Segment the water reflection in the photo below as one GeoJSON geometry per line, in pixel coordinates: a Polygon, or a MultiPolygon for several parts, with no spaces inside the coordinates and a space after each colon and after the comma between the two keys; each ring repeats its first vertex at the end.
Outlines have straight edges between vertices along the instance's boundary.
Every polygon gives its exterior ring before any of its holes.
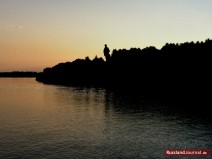
{"type": "MultiPolygon", "coordinates": [[[[64,87],[62,90],[71,96],[74,103],[73,105],[78,107],[76,112],[85,112],[82,116],[78,114],[77,116],[81,118],[84,116],[89,123],[94,123],[87,127],[84,125],[89,132],[95,132],[95,135],[88,134],[90,138],[96,139],[90,142],[94,144],[96,142],[100,144],[98,148],[103,147],[107,150],[111,151],[118,156],[138,157],[142,158],[141,156],[162,158],[162,153],[165,148],[189,148],[196,147],[198,148],[211,147],[211,143],[207,142],[212,136],[212,126],[210,122],[205,123],[205,119],[197,118],[191,114],[182,114],[182,110],[175,105],[169,105],[169,103],[164,103],[157,99],[127,92],[119,92],[113,90],[90,88],[72,88],[64,87]]],[[[57,98],[61,100],[60,94],[57,98]]],[[[59,92],[61,91],[60,87],[59,92]]]]}
{"type": "Polygon", "coordinates": [[[24,80],[18,79],[18,83],[16,80],[0,81],[0,143],[0,158],[84,158],[111,158],[164,158],[163,154],[164,148],[212,148],[211,140],[212,136],[212,126],[210,122],[192,113],[187,113],[182,111],[181,106],[173,105],[169,102],[152,97],[148,97],[138,93],[120,90],[115,90],[99,88],[67,87],[62,86],[44,85],[36,82],[32,79],[24,80]]]}

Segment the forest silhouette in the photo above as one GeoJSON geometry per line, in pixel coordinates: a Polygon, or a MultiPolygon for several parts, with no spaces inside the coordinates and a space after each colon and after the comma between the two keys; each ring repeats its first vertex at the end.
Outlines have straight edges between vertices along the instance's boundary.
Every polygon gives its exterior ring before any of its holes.
{"type": "Polygon", "coordinates": [[[53,84],[58,84],[78,86],[84,86],[105,87],[123,89],[128,89],[132,91],[137,91],[149,94],[182,96],[189,97],[198,97],[202,96],[206,97],[208,95],[207,91],[211,91],[209,87],[211,80],[211,58],[210,54],[212,53],[212,40],[208,39],[203,42],[187,42],[179,44],[167,43],[161,49],[151,46],[143,49],[137,48],[132,48],[129,50],[123,49],[117,50],[113,50],[109,60],[105,61],[101,58],[96,57],[91,61],[88,56],[84,59],[78,59],[72,62],[61,63],[51,68],[45,68],[43,72],[38,74],[36,80],[44,83],[53,84]]]}

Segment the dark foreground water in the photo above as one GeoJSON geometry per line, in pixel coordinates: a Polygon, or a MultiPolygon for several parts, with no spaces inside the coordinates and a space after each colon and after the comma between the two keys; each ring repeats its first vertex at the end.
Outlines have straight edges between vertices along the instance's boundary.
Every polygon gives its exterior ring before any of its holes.
{"type": "Polygon", "coordinates": [[[177,109],[173,109],[158,100],[134,94],[131,92],[116,92],[104,89],[90,88],[82,88],[47,85],[36,82],[34,78],[24,79],[0,78],[0,159],[62,159],[128,159],[165,158],[163,154],[166,148],[212,148],[212,127],[211,123],[189,114],[183,113],[177,109]]]}

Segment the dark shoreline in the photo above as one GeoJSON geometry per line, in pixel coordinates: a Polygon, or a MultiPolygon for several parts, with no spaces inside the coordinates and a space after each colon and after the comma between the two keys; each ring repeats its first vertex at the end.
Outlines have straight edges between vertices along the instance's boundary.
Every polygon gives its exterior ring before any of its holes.
{"type": "Polygon", "coordinates": [[[84,59],[78,59],[72,62],[60,63],[51,68],[45,68],[42,73],[37,73],[36,80],[40,82],[52,84],[90,86],[117,87],[119,88],[124,87],[128,87],[133,89],[140,88],[144,90],[170,92],[174,90],[182,92],[182,90],[191,92],[202,91],[209,86],[211,79],[211,62],[212,40],[208,39],[203,42],[187,42],[180,44],[166,44],[160,50],[152,46],[143,49],[137,48],[132,48],[129,50],[124,49],[120,50],[113,50],[110,58],[106,61],[102,58],[95,57],[92,61],[87,57],[84,59]]]}
{"type": "Polygon", "coordinates": [[[166,44],[160,51],[154,47],[148,47],[143,49],[135,48],[128,50],[124,49],[120,50],[113,50],[112,54],[109,60],[105,61],[101,58],[96,57],[92,61],[87,57],[84,59],[78,59],[72,62],[61,63],[51,68],[45,68],[43,72],[37,74],[36,80],[45,84],[51,84],[82,87],[102,87],[104,88],[130,92],[136,94],[142,94],[146,96],[150,96],[172,101],[179,104],[183,103],[187,103],[181,107],[190,110],[197,112],[204,112],[204,114],[210,114],[211,100],[210,94],[211,88],[211,64],[212,40],[208,39],[204,42],[194,42],[178,44],[166,44]]]}
{"type": "Polygon", "coordinates": [[[38,73],[36,72],[32,72],[26,71],[28,72],[20,71],[15,71],[11,72],[0,72],[0,78],[8,78],[6,77],[14,78],[32,78],[33,76],[33,78],[37,77],[38,73]]]}

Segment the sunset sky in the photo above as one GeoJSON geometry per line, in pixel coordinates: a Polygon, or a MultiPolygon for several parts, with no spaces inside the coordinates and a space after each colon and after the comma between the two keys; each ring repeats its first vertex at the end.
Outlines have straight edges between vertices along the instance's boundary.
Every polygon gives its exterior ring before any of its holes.
{"type": "Polygon", "coordinates": [[[84,58],[88,56],[92,59],[96,56],[103,56],[102,52],[104,44],[108,44],[110,50],[135,47],[143,48],[151,45],[160,48],[167,42],[172,43],[191,41],[203,41],[208,38],[212,38],[212,0],[0,0],[0,71],[41,71],[46,67],[50,67],[61,62],[73,61],[77,58],[84,58]]]}

